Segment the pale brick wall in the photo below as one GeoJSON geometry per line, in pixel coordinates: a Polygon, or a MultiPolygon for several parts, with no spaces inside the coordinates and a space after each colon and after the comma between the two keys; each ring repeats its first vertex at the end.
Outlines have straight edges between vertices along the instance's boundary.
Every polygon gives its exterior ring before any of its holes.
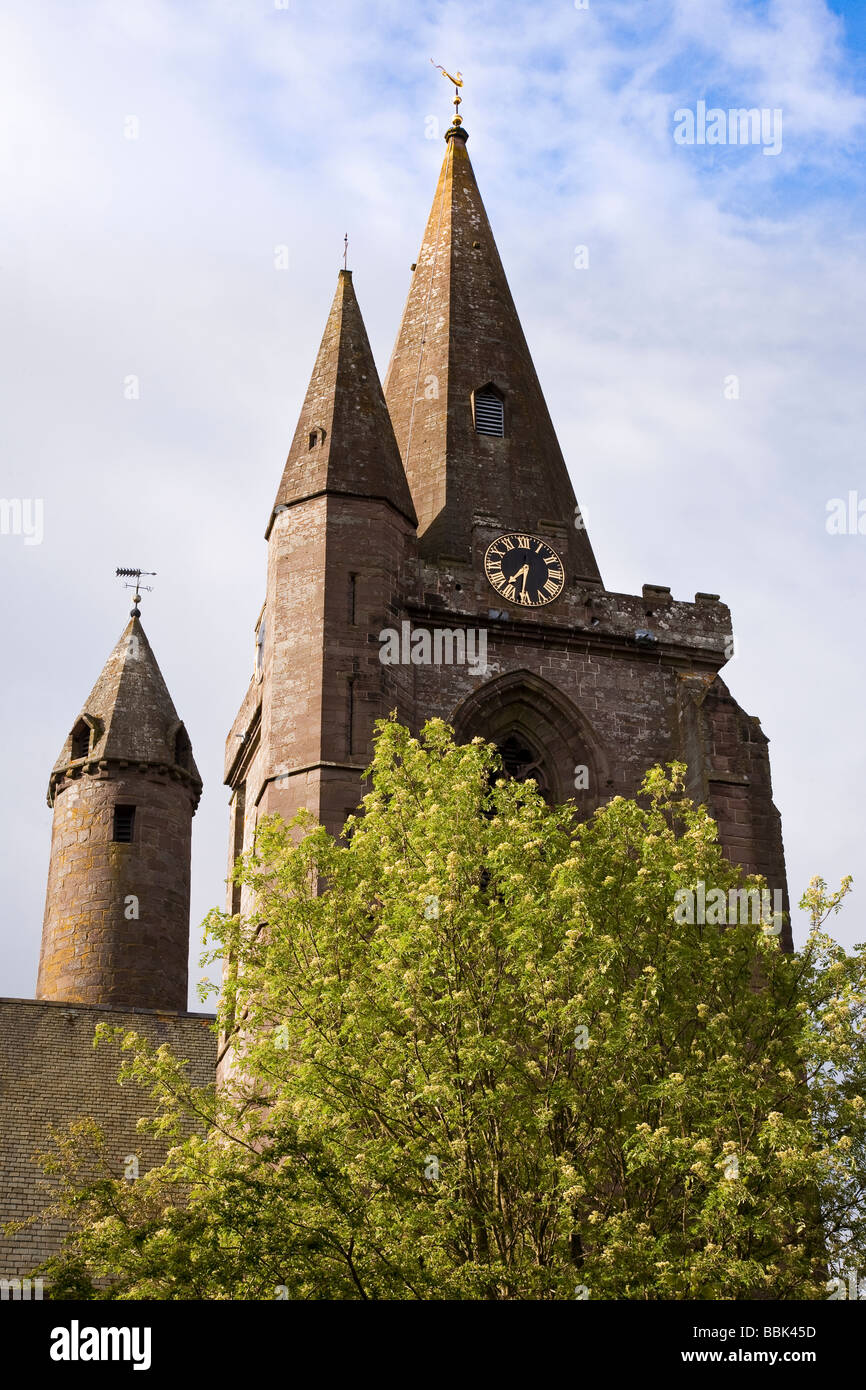
{"type": "MultiPolygon", "coordinates": [[[[160,1161],[166,1145],[135,1132],[136,1120],[154,1109],[153,1101],[132,1082],[121,1087],[116,1080],[120,1056],[118,1049],[105,1043],[95,1050],[91,1044],[98,1021],[139,1032],[155,1045],[167,1043],[178,1056],[189,1059],[191,1080],[200,1085],[214,1082],[217,1040],[211,1029],[212,1015],[0,998],[0,1225],[31,1215],[44,1207],[50,1188],[33,1154],[51,1148],[51,1129],[64,1130],[72,1120],[85,1116],[95,1119],[103,1129],[121,1176],[127,1154],[138,1154],[142,1173],[160,1161]]],[[[10,1238],[0,1233],[0,1277],[23,1277],[60,1247],[64,1228],[57,1221],[32,1226],[10,1238]]]]}

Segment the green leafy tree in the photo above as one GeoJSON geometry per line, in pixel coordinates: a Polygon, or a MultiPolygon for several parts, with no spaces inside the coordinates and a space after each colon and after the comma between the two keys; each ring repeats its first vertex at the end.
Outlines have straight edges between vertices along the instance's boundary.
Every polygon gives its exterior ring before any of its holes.
{"type": "Polygon", "coordinates": [[[103,1298],[650,1299],[822,1298],[833,1270],[864,1265],[864,953],[847,954],[820,930],[851,884],[832,895],[815,879],[804,898],[813,926],[804,951],[787,955],[765,922],[682,925],[674,914],[683,890],[761,888],[725,860],[710,816],[683,796],[683,766],[651,770],[636,801],[617,797],[579,826],[570,807],[549,808],[533,786],[504,778],[495,750],[479,740],[460,747],[442,721],[430,721],[419,740],[390,720],[379,725],[370,792],[340,841],[303,814],[290,827],[266,821],[237,873],[258,904],[252,918],[209,915],[212,956],[231,960],[220,1004],[220,1025],[234,1035],[235,1067],[220,1091],[191,1089],[182,1063],[131,1033],[122,1038],[126,1075],[147,1086],[160,1103],[157,1127],[173,1144],[164,1163],[132,1183],[116,1178],[87,1127],[68,1135],[52,1160],[60,1182],[57,1210],[74,1224],[65,1252],[45,1270],[58,1285],[103,1298]]]}

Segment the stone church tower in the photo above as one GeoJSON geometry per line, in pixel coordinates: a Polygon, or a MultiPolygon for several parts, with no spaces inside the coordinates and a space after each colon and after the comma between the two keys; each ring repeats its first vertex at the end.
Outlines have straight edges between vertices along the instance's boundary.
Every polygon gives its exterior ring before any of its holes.
{"type": "MultiPolygon", "coordinates": [[[[779,815],[773,805],[767,744],[758,721],[740,709],[718,674],[732,652],[730,612],[714,593],[678,601],[664,585],[645,584],[639,596],[611,592],[600,576],[467,155],[467,133],[455,119],[383,391],[348,270],[342,272],[267,526],[267,589],[256,627],[255,671],[227,742],[225,777],[231,789],[230,863],[252,843],[261,816],[308,808],[335,834],[362,797],[375,720],[392,712],[416,731],[433,715],[449,721],[463,741],[479,735],[496,743],[510,774],[534,778],[551,802],[571,800],[584,818],[614,795],[634,796],[647,767],[676,759],[688,764],[689,792],[713,814],[728,856],[785,894],[785,868],[779,815]]],[[[165,1156],[162,1140],[142,1141],[137,1117],[154,1104],[134,1089],[116,1086],[116,1057],[91,1045],[98,1021],[137,1031],[188,1060],[191,1084],[204,1085],[233,1067],[230,1041],[217,1046],[212,1015],[187,1013],[191,824],[202,786],[189,743],[135,609],[67,738],[48,785],[54,819],[37,1000],[0,999],[0,1222],[32,1215],[38,1223],[0,1241],[0,1272],[25,1275],[60,1246],[62,1226],[44,1219],[33,1153],[50,1145],[52,1131],[87,1112],[110,1134],[119,1175],[130,1152],[149,1165],[165,1156]]],[[[232,888],[231,911],[247,907],[232,888]]]]}
{"type": "Polygon", "coordinates": [[[54,811],[51,852],[36,999],[151,1009],[186,1011],[189,937],[191,827],[202,786],[186,730],[178,717],[136,608],[69,734],[50,777],[48,799],[54,811]]]}
{"type": "Polygon", "coordinates": [[[278,812],[287,820],[303,805],[330,826],[339,827],[358,799],[358,774],[368,760],[373,719],[396,706],[407,719],[412,713],[411,673],[382,667],[370,631],[381,628],[399,600],[399,576],[416,540],[415,511],[349,272],[342,271],[294,438],[267,526],[268,552],[267,598],[257,631],[257,669],[228,743],[234,826],[232,858],[249,839],[242,838],[262,815],[278,812]]]}
{"type": "Polygon", "coordinates": [[[445,157],[383,391],[371,354],[349,271],[343,270],[267,528],[267,598],[256,629],[256,671],[228,738],[225,775],[232,792],[230,860],[251,844],[258,819],[277,810],[287,819],[305,805],[335,833],[364,791],[359,775],[370,760],[374,720],[393,711],[416,731],[431,715],[447,719],[464,741],[478,734],[497,743],[510,773],[533,777],[555,803],[572,798],[582,817],[617,794],[633,796],[647,767],[674,759],[687,762],[690,795],[709,806],[729,857],[785,893],[785,868],[779,816],[772,799],[767,741],[757,720],[740,709],[718,674],[732,652],[730,612],[717,595],[697,592],[692,603],[678,600],[663,585],[645,584],[640,595],[614,594],[603,583],[508,286],[468,155],[466,130],[457,121],[447,133],[445,157]]]}
{"type": "MultiPolygon", "coordinates": [[[[153,1049],[166,1045],[185,1062],[191,1086],[212,1086],[218,1062],[212,1013],[186,1013],[186,977],[188,973],[190,832],[202,785],[188,740],[139,619],[137,606],[65,741],[48,783],[54,817],[36,999],[0,998],[0,1275],[13,1282],[13,1298],[32,1296],[29,1275],[60,1249],[67,1226],[45,1206],[53,1196],[53,1184],[34,1155],[54,1150],[57,1135],[84,1115],[93,1120],[107,1139],[106,1157],[115,1177],[127,1177],[132,1158],[146,1170],[164,1160],[167,1140],[139,1133],[139,1116],[157,1117],[157,1103],[145,1088],[117,1085],[118,1052],[112,1047],[92,1047],[97,1023],[140,1034],[153,1049]],[[26,1222],[14,1231],[7,1222],[26,1222]]],[[[183,1119],[182,1134],[192,1133],[196,1123],[183,1119]]]]}
{"type": "MultiPolygon", "coordinates": [[[[60,1249],[67,1227],[58,1214],[46,1210],[56,1180],[47,1178],[35,1156],[55,1149],[56,1135],[84,1116],[94,1120],[107,1140],[106,1157],[115,1177],[128,1177],[131,1159],[144,1171],[164,1160],[169,1141],[158,1135],[141,1135],[139,1117],[157,1118],[157,1103],[145,1087],[117,1085],[118,1055],[113,1047],[93,1047],[97,1024],[139,1034],[154,1049],[166,1045],[185,1063],[192,1086],[212,1085],[217,1067],[217,1041],[212,1014],[187,1012],[191,825],[202,787],[186,730],[178,717],[135,607],[132,616],[68,735],[50,777],[48,800],[54,811],[46,904],[36,999],[0,998],[0,1276],[13,1282],[12,1298],[30,1298],[29,1275],[60,1249]],[[25,1221],[14,1231],[5,1223],[25,1221]]],[[[184,1119],[181,1132],[191,1134],[196,1124],[184,1119]]]]}

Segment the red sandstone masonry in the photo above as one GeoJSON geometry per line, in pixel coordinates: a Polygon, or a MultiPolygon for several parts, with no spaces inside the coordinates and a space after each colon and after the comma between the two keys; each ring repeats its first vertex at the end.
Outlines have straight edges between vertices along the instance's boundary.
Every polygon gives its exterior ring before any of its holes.
{"type": "Polygon", "coordinates": [[[191,825],[202,787],[190,745],[142,626],[135,612],[109,657],[78,718],[66,738],[50,777],[48,798],[54,817],[37,992],[38,998],[184,1010],[187,998],[191,825]],[[115,841],[114,813],[117,805],[135,808],[130,843],[115,841]],[[88,730],[87,747],[81,748],[75,730],[88,730]]]}
{"type": "Polygon", "coordinates": [[[739,708],[719,677],[731,641],[731,614],[714,594],[697,593],[694,602],[679,601],[663,586],[647,583],[639,596],[604,590],[588,538],[577,519],[574,495],[465,149],[465,131],[452,131],[386,380],[387,414],[355,300],[341,280],[287,461],[269,531],[268,638],[262,687],[249,690],[229,738],[225,776],[233,791],[231,854],[252,843],[258,816],[267,808],[288,816],[304,804],[335,831],[363,792],[359,771],[369,762],[373,721],[392,709],[417,732],[432,715],[453,723],[459,738],[518,739],[541,767],[553,800],[574,799],[578,814],[586,815],[615,795],[634,796],[648,767],[677,760],[688,764],[688,793],[711,808],[727,856],[786,892],[780,818],[773,804],[767,744],[758,724],[739,708]],[[557,600],[538,611],[511,606],[488,585],[482,565],[486,548],[500,533],[515,529],[545,536],[564,560],[566,584],[557,600]],[[485,629],[488,669],[456,664],[381,666],[379,632],[405,622],[413,628],[485,629]],[[479,435],[474,428],[472,393],[490,382],[504,397],[505,437],[479,435]],[[589,788],[575,786],[576,768],[589,768],[589,788]],[[395,437],[405,476],[395,464],[395,437]],[[354,581],[354,617],[347,605],[354,581]]]}
{"type": "Polygon", "coordinates": [[[153,769],[83,777],[60,784],[56,798],[37,997],[86,1003],[181,1009],[186,1004],[189,936],[190,851],[193,798],[189,786],[153,769]],[[114,806],[134,804],[136,812],[132,844],[112,842],[114,806]]]}

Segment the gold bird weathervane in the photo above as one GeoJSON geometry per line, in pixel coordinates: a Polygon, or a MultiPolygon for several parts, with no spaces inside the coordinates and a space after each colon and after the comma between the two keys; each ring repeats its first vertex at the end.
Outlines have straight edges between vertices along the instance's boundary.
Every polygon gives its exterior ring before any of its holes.
{"type": "Polygon", "coordinates": [[[431,62],[448,80],[454,84],[455,90],[454,104],[455,110],[454,125],[459,127],[462,123],[462,119],[459,113],[459,106],[462,100],[460,93],[460,88],[464,86],[462,75],[459,70],[453,76],[431,58],[431,62]]]}

